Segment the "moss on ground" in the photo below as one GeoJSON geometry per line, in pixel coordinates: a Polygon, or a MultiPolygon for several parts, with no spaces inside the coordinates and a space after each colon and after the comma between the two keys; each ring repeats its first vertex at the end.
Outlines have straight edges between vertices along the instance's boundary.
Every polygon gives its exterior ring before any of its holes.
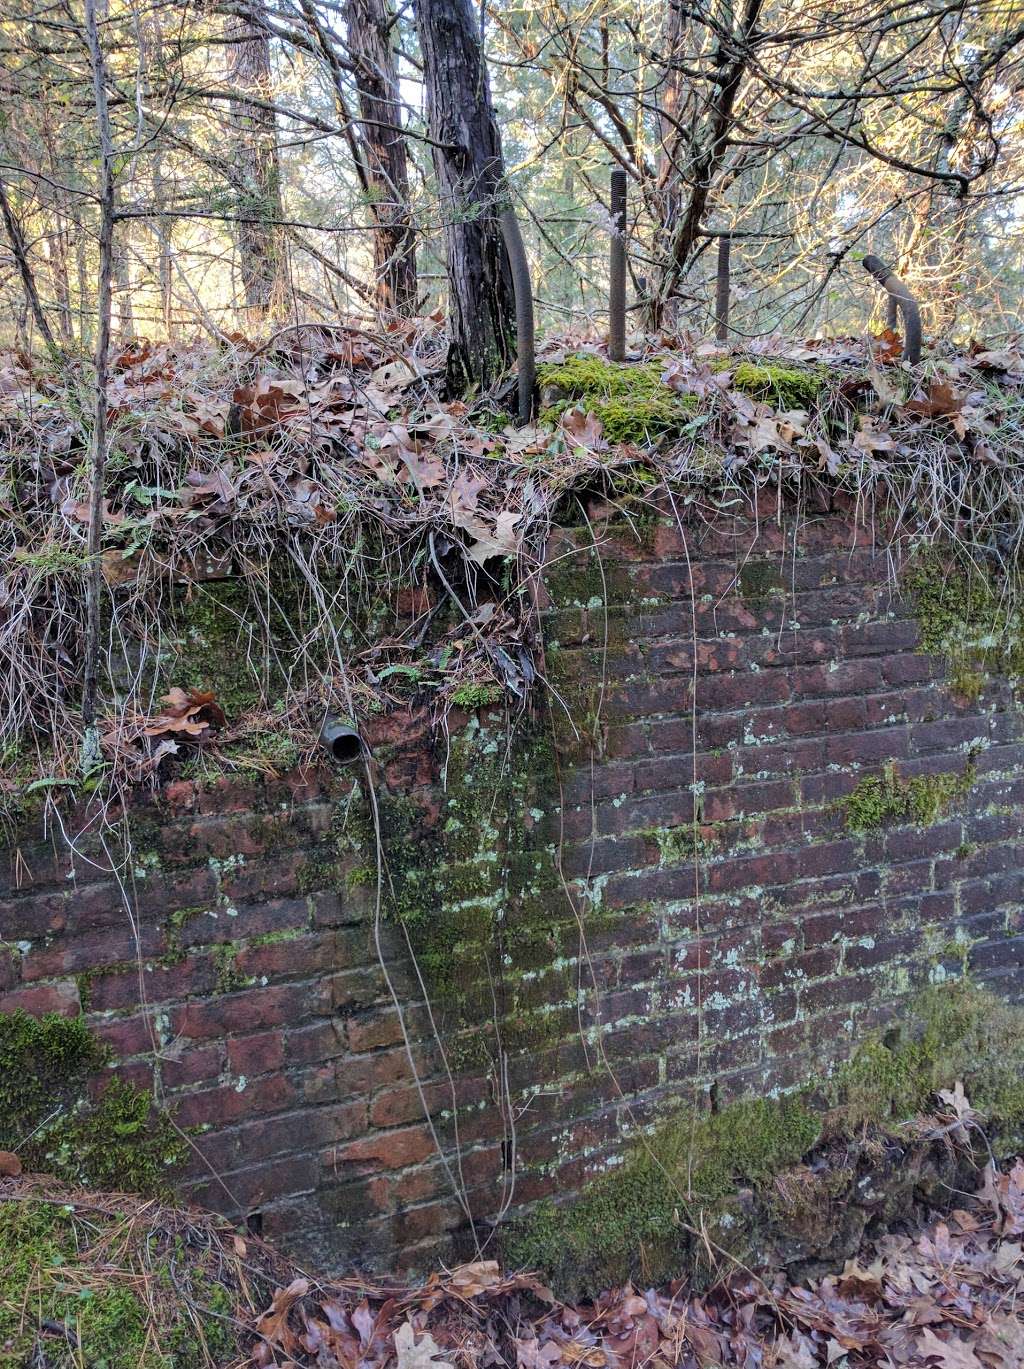
{"type": "Polygon", "coordinates": [[[223,1282],[212,1252],[189,1247],[165,1234],[140,1244],[139,1223],[127,1214],[109,1213],[92,1204],[82,1208],[49,1196],[20,1195],[0,1203],[0,1263],[5,1273],[0,1285],[0,1369],[23,1369],[30,1364],[62,1369],[198,1369],[240,1362],[240,1348],[234,1320],[236,1298],[223,1282]]]}
{"type": "Polygon", "coordinates": [[[878,829],[890,822],[912,822],[922,826],[931,826],[945,815],[954,802],[969,791],[975,780],[974,763],[969,761],[963,772],[926,774],[904,779],[898,774],[894,763],[887,764],[880,775],[865,777],[839,804],[844,813],[847,827],[852,831],[865,832],[878,829]]]}
{"type": "Polygon", "coordinates": [[[734,387],[783,411],[812,409],[817,402],[824,383],[824,374],[818,369],[797,367],[769,362],[756,363],[741,361],[733,370],[732,383],[734,387]]]}
{"type": "Polygon", "coordinates": [[[631,1280],[643,1285],[697,1270],[708,1262],[704,1232],[741,1260],[754,1257],[783,1195],[794,1187],[779,1180],[821,1145],[848,1138],[860,1135],[898,1132],[902,1125],[934,1108],[937,1091],[962,1082],[971,1105],[988,1120],[1007,1154],[1019,1145],[1024,1134],[1024,1012],[964,982],[926,991],[910,1008],[903,1023],[883,1036],[869,1038],[832,1077],[809,1081],[799,1092],[780,1098],[739,1099],[716,1112],[699,1114],[686,1107],[632,1147],[621,1165],[592,1180],[569,1204],[541,1203],[503,1238],[503,1253],[508,1265],[538,1269],[562,1295],[575,1296],[631,1280]],[[753,1191],[748,1201],[737,1202],[742,1189],[753,1191]]]}
{"type": "Polygon", "coordinates": [[[663,384],[664,365],[659,362],[637,365],[611,363],[594,356],[577,356],[558,363],[547,363],[538,367],[538,380],[544,404],[541,421],[554,422],[565,412],[579,405],[602,421],[605,439],[612,443],[653,444],[678,434],[694,419],[693,397],[682,395],[663,384]]]}
{"type": "Polygon", "coordinates": [[[82,1020],[49,1015],[36,1019],[21,1012],[0,1015],[0,1148],[17,1152],[25,1169],[45,1171],[71,1182],[148,1194],[165,1192],[172,1172],[184,1158],[186,1146],[167,1114],[155,1107],[150,1094],[117,1080],[109,1081],[97,1097],[90,1094],[89,1079],[109,1062],[109,1052],[94,1039],[82,1020]]]}

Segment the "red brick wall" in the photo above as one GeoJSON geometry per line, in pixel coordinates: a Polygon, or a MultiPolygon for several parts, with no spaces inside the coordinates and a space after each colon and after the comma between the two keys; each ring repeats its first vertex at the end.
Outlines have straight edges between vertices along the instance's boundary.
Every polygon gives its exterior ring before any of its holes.
{"type": "MultiPolygon", "coordinates": [[[[0,1008],[85,1013],[133,1079],[157,1088],[197,1133],[191,1192],[231,1214],[261,1212],[264,1232],[322,1265],[427,1265],[468,1224],[450,1184],[454,1172],[481,1224],[491,1216],[514,1169],[513,1205],[571,1191],[621,1147],[623,1134],[679,1099],[780,1088],[807,1077],[884,1019],[918,983],[970,971],[1012,997],[1024,986],[1021,718],[1005,681],[993,680],[973,703],[950,692],[944,659],[917,652],[918,629],[870,535],[836,514],[776,522],[766,508],[758,525],[749,516],[690,519],[684,540],[669,515],[637,537],[621,527],[557,533],[550,548],[546,670],[585,734],[577,739],[555,706],[558,782],[530,800],[525,849],[548,866],[530,896],[550,910],[553,962],[526,975],[534,1014],[559,1004],[556,1032],[448,1076],[399,927],[385,919],[381,939],[444,1161],[438,1155],[374,944],[374,887],[345,880],[333,835],[352,775],[312,774],[272,783],[224,781],[211,791],[179,780],[133,814],[134,860],[118,883],[87,834],[78,857],[30,832],[11,847],[0,904],[0,1008]],[[840,800],[890,760],[902,775],[964,771],[971,756],[976,774],[969,791],[931,826],[891,825],[865,835],[849,831],[840,800]],[[696,788],[702,849],[697,864],[666,831],[691,823],[696,788]],[[126,901],[136,910],[141,976],[126,901]],[[602,570],[586,549],[597,539],[602,570]]],[[[427,821],[439,822],[444,744],[420,714],[375,724],[382,791],[418,797],[427,821]]]]}

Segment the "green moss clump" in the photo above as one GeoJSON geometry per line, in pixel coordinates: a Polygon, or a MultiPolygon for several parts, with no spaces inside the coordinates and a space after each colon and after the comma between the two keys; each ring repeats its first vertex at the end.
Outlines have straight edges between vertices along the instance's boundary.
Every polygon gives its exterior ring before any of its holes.
{"type": "Polygon", "coordinates": [[[456,689],[451,696],[452,702],[456,705],[469,711],[474,711],[500,702],[503,696],[501,687],[493,683],[467,682],[456,689]]]}
{"type": "Polygon", "coordinates": [[[732,384],[735,388],[770,404],[778,410],[810,410],[816,404],[824,382],[821,371],[766,362],[756,363],[743,361],[739,363],[733,372],[732,384]]]}
{"type": "Polygon", "coordinates": [[[665,865],[672,865],[704,857],[713,849],[713,843],[702,829],[691,824],[674,827],[651,828],[642,830],[639,834],[644,839],[657,845],[660,864],[665,865]]]}
{"type": "Polygon", "coordinates": [[[916,776],[906,780],[899,776],[893,763],[888,764],[880,775],[865,777],[841,803],[849,830],[864,832],[878,829],[890,822],[913,822],[922,826],[931,826],[946,813],[954,802],[968,792],[974,782],[975,772],[973,762],[969,762],[961,774],[943,773],[916,776]]]}
{"type": "Polygon", "coordinates": [[[559,363],[547,363],[538,367],[538,380],[545,406],[540,415],[542,421],[556,422],[564,412],[578,405],[596,416],[602,423],[605,438],[612,443],[652,444],[680,433],[693,420],[694,402],[692,397],[680,394],[663,384],[663,364],[621,365],[592,356],[576,356],[559,363]]]}
{"type": "Polygon", "coordinates": [[[881,1037],[870,1037],[830,1079],[810,1079],[798,1093],[779,1099],[740,1099],[709,1115],[684,1108],[643,1142],[635,1142],[620,1166],[591,1181],[569,1204],[541,1203],[506,1234],[502,1247],[507,1266],[538,1269],[560,1293],[573,1298],[632,1280],[644,1284],[707,1270],[706,1231],[744,1263],[753,1259],[780,1213],[788,1235],[791,1224],[789,1197],[810,1172],[795,1168],[823,1142],[832,1156],[839,1138],[849,1141],[848,1162],[822,1181],[818,1197],[836,1196],[853,1177],[857,1135],[914,1135],[901,1125],[935,1109],[938,1091],[962,1082],[969,1102],[989,1124],[1001,1153],[1015,1154],[1024,1139],[1024,1010],[962,982],[926,990],[910,1007],[902,1023],[881,1037]]]}
{"type": "Polygon", "coordinates": [[[95,1100],[89,1096],[88,1078],[108,1063],[109,1053],[93,1038],[82,1020],[49,1015],[36,1019],[20,1011],[0,1016],[0,1149],[16,1150],[26,1169],[44,1171],[71,1182],[153,1194],[167,1191],[169,1174],[184,1160],[186,1146],[167,1114],[154,1106],[151,1095],[114,1079],[95,1100]]]}

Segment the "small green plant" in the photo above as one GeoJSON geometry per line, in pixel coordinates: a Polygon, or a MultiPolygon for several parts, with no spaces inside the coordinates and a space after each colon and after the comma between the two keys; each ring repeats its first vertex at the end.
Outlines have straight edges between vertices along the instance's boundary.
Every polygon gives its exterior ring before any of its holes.
{"type": "Polygon", "coordinates": [[[451,699],[454,704],[469,711],[474,711],[487,706],[499,703],[503,696],[502,690],[497,684],[477,682],[466,682],[453,691],[451,699]]]}

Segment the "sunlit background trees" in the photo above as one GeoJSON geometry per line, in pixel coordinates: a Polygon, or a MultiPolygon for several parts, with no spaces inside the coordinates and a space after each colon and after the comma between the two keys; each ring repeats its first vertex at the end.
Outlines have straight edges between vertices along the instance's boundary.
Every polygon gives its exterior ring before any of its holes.
{"type": "MultiPolygon", "coordinates": [[[[630,322],[636,327],[708,330],[717,232],[733,232],[733,326],[738,338],[767,332],[860,331],[881,303],[857,262],[869,250],[889,259],[925,302],[925,330],[936,336],[992,335],[1020,325],[1024,280],[1024,15],[1013,0],[983,0],[970,7],[938,0],[734,0],[536,0],[478,8],[467,0],[225,0],[109,0],[97,10],[114,151],[113,320],[114,335],[256,334],[302,319],[444,311],[457,317],[460,289],[511,297],[494,213],[510,195],[524,232],[542,327],[599,323],[605,307],[609,170],[622,165],[629,175],[630,322]]],[[[0,324],[6,344],[91,346],[96,325],[101,205],[101,143],[84,4],[15,2],[2,22],[0,324]]],[[[471,351],[494,343],[498,363],[508,358],[494,321],[492,338],[467,334],[471,351]]]]}

